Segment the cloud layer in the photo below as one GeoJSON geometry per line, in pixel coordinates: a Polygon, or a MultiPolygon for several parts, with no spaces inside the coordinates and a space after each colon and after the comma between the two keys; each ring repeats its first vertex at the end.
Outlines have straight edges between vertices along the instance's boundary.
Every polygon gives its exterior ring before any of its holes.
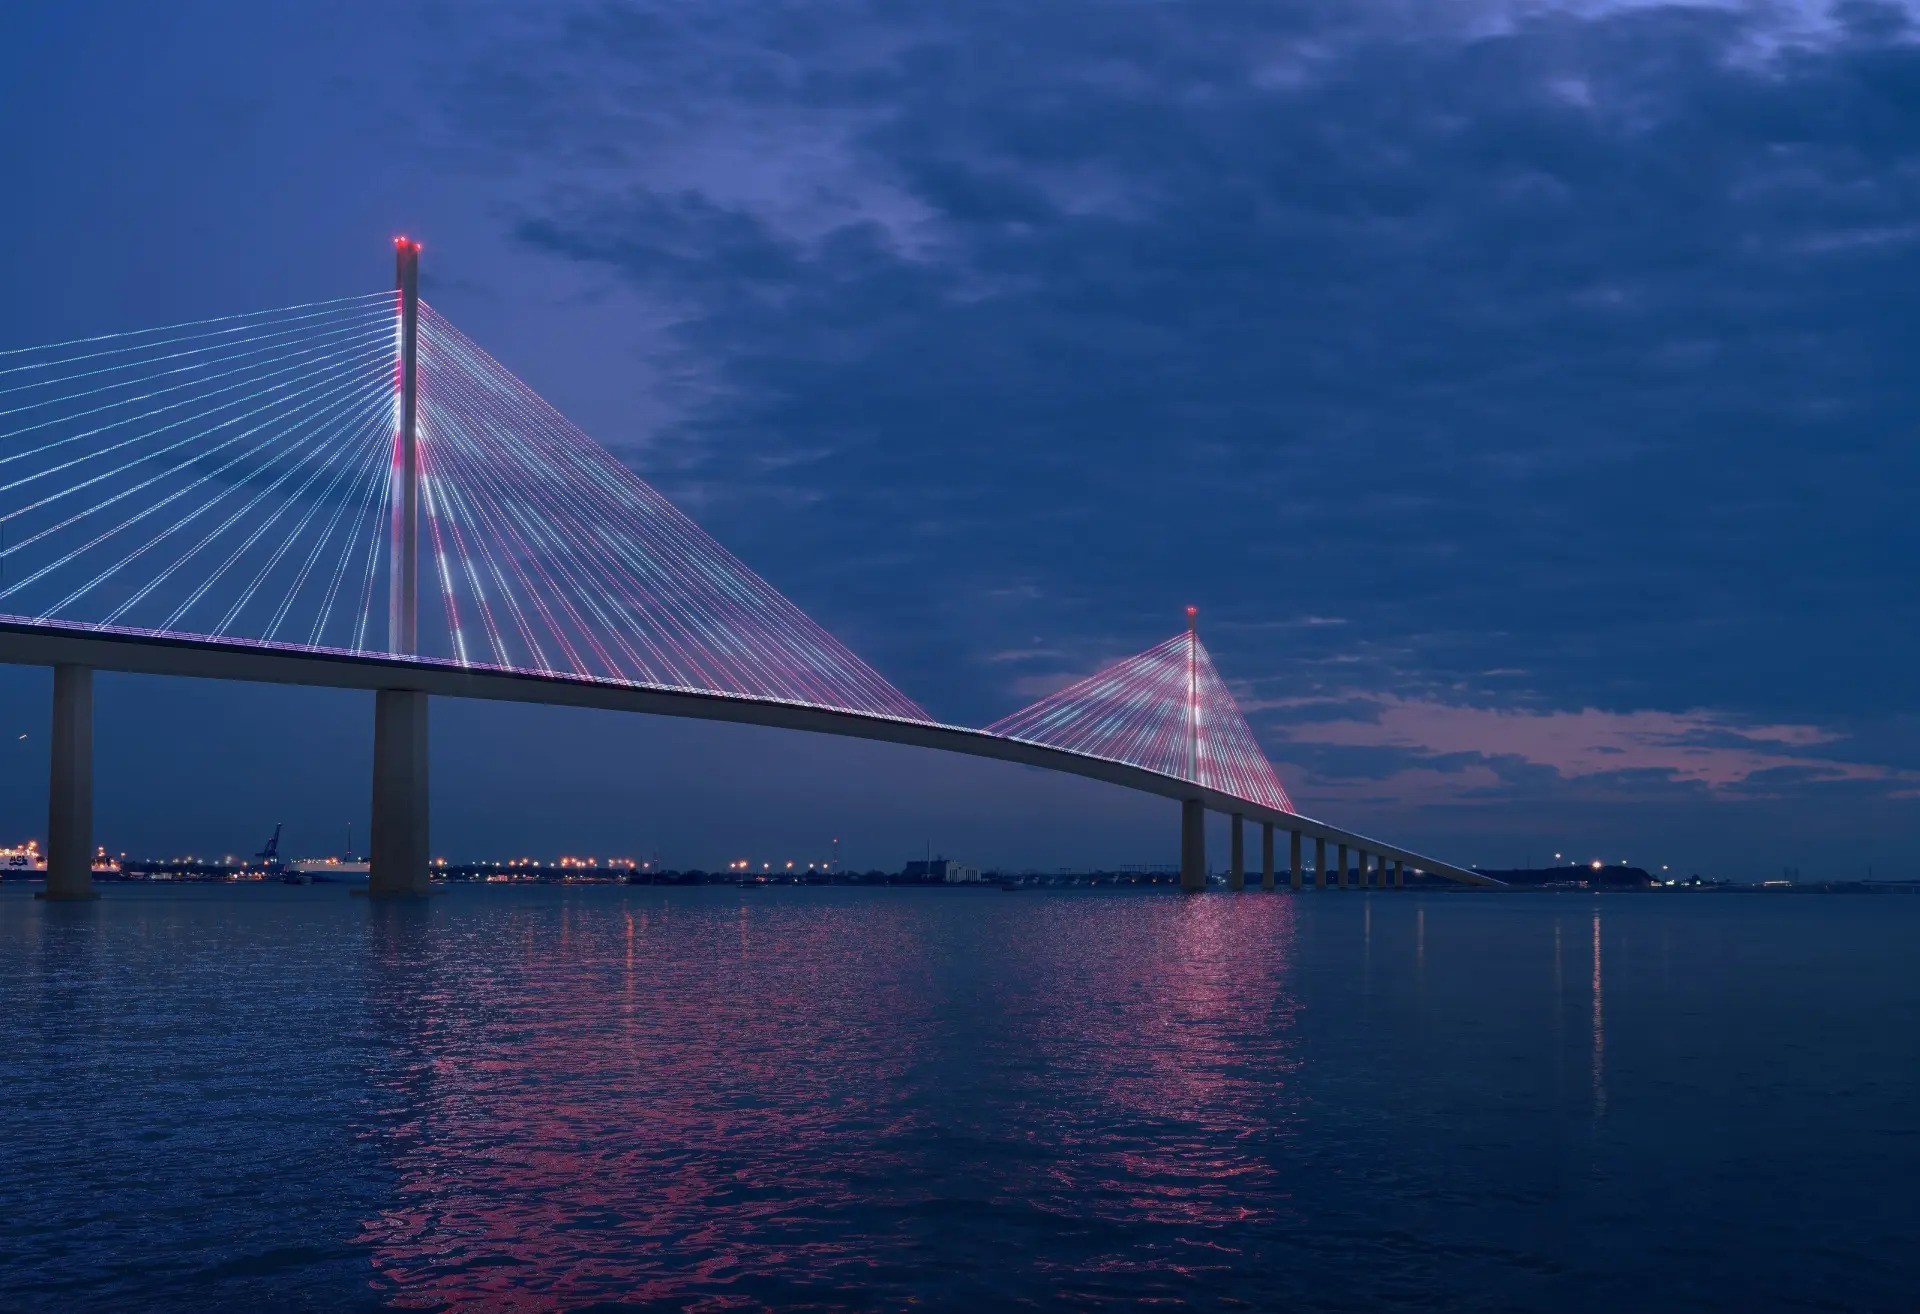
{"type": "Polygon", "coordinates": [[[1920,52],[1906,7],[1884,4],[1014,4],[898,8],[844,0],[803,5],[590,5],[469,69],[451,95],[451,131],[536,171],[539,196],[512,221],[525,246],[607,276],[671,326],[675,369],[700,385],[635,458],[751,560],[797,563],[783,582],[943,714],[976,720],[1163,636],[1197,600],[1216,656],[1254,704],[1361,699],[1368,715],[1307,728],[1258,714],[1274,755],[1336,796],[1342,776],[1308,745],[1393,751],[1389,774],[1434,758],[1521,759],[1573,779],[1613,766],[1686,799],[1764,780],[1781,795],[1834,779],[1900,790],[1915,744],[1874,732],[1920,703],[1904,648],[1916,628],[1910,315],[1898,294],[1920,270],[1920,52]]]}

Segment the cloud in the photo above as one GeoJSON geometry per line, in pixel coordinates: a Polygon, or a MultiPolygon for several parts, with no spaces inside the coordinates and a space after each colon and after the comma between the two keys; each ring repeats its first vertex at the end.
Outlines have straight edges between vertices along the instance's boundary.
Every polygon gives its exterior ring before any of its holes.
{"type": "Polygon", "coordinates": [[[994,663],[1025,663],[1037,660],[1056,660],[1064,655],[1059,649],[1046,647],[1028,647],[1026,648],[1013,648],[982,654],[982,660],[994,663]]]}
{"type": "MultiPolygon", "coordinates": [[[[1495,732],[1515,739],[1510,763],[1707,802],[1778,767],[1854,779],[1822,741],[1760,736],[1920,711],[1920,684],[1901,654],[1920,618],[1906,563],[1918,557],[1906,319],[1887,291],[1920,277],[1911,222],[1920,194],[1920,56],[1908,5],[1605,3],[1010,4],[892,7],[845,0],[817,4],[597,5],[501,58],[517,71],[468,104],[461,122],[552,182],[515,224],[526,249],[591,270],[675,325],[673,341],[715,384],[649,445],[668,491],[726,489],[702,514],[747,560],[816,564],[835,584],[816,593],[769,572],[804,604],[884,620],[849,638],[942,715],[985,721],[1051,679],[993,655],[1045,646],[1076,671],[1157,640],[1197,601],[1219,666],[1261,701],[1368,694],[1380,710],[1322,748],[1480,753],[1495,732]]],[[[1920,754],[1912,731],[1879,749],[1888,772],[1920,754]]],[[[1272,725],[1270,748],[1300,750],[1303,727],[1272,725]]]]}
{"type": "Polygon", "coordinates": [[[1568,711],[1481,707],[1381,696],[1342,704],[1324,719],[1313,715],[1322,705],[1309,701],[1287,709],[1309,718],[1282,726],[1276,732],[1290,744],[1400,750],[1423,758],[1455,757],[1463,761],[1501,758],[1551,769],[1561,781],[1600,778],[1614,785],[1633,775],[1663,784],[1698,785],[1713,793],[1746,786],[1746,792],[1829,781],[1876,781],[1907,790],[1920,783],[1920,773],[1830,756],[1809,756],[1802,750],[1838,748],[1846,737],[1835,731],[1812,725],[1744,725],[1710,710],[1610,712],[1592,708],[1568,711]]]}

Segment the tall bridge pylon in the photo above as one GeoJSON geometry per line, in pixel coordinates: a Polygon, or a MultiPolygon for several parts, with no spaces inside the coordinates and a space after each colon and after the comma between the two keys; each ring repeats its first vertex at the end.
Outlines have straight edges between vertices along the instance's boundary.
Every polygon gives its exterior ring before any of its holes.
{"type": "MultiPolygon", "coordinates": [[[[418,689],[401,686],[376,691],[369,856],[369,895],[387,897],[427,895],[431,873],[428,694],[418,689]]],[[[387,649],[394,656],[412,657],[418,652],[419,535],[421,457],[419,427],[419,268],[421,244],[403,236],[396,239],[395,425],[388,485],[389,507],[387,649]]]]}

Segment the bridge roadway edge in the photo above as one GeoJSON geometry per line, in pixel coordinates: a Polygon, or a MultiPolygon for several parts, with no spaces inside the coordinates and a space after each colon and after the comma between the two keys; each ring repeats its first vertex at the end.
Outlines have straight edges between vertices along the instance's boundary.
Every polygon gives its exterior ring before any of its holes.
{"type": "Polygon", "coordinates": [[[1501,881],[1301,815],[1264,806],[1144,768],[993,735],[980,730],[731,695],[660,689],[560,676],[512,673],[387,657],[294,650],[244,643],[98,631],[0,620],[0,663],[48,667],[71,665],[113,672],[364,690],[405,689],[436,696],[578,707],[740,723],[886,742],[1008,762],[1075,775],[1177,801],[1199,800],[1208,810],[1235,815],[1400,861],[1409,867],[1464,884],[1499,888],[1501,881]]]}

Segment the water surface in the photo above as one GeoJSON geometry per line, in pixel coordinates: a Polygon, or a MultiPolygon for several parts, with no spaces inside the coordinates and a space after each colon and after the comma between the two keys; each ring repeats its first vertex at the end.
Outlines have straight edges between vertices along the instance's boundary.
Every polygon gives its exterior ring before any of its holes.
{"type": "Polygon", "coordinates": [[[37,1309],[1048,1308],[1534,1310],[1913,1310],[1919,1302],[1920,899],[1896,897],[1301,895],[804,889],[458,888],[420,909],[372,905],[335,887],[111,887],[90,906],[47,905],[0,887],[0,1308],[37,1309]]]}

